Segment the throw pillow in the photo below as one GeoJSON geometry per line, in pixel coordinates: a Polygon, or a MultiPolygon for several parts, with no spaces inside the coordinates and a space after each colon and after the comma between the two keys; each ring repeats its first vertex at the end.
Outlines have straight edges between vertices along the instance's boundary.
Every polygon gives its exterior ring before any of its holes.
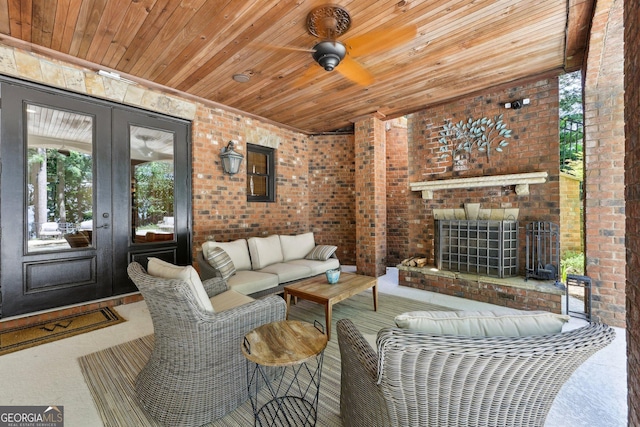
{"type": "Polygon", "coordinates": [[[325,261],[329,259],[333,255],[337,249],[337,246],[327,245],[318,245],[308,253],[305,258],[311,260],[318,260],[325,261]]]}
{"type": "Polygon", "coordinates": [[[151,257],[148,261],[147,271],[149,275],[162,278],[171,279],[178,279],[182,280],[188,284],[201,308],[209,312],[214,312],[214,309],[197,272],[192,266],[177,266],[159,259],[151,257]]]}
{"type": "Polygon", "coordinates": [[[219,247],[214,247],[209,250],[207,256],[208,256],[207,260],[210,265],[219,271],[223,279],[226,280],[235,274],[236,270],[233,262],[225,250],[219,247]]]}
{"type": "Polygon", "coordinates": [[[569,316],[540,311],[520,311],[516,312],[500,311],[418,311],[405,313],[396,316],[395,321],[398,327],[436,334],[491,337],[496,336],[505,336],[510,337],[554,334],[562,331],[562,326],[569,320],[569,316]]]}

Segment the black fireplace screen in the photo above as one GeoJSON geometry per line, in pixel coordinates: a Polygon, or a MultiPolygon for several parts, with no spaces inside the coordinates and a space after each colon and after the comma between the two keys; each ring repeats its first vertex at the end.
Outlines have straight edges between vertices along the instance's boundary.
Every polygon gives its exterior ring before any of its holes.
{"type": "Polygon", "coordinates": [[[435,252],[436,264],[438,269],[467,273],[472,273],[495,277],[508,277],[517,275],[518,265],[518,221],[482,220],[436,220],[435,252]]]}

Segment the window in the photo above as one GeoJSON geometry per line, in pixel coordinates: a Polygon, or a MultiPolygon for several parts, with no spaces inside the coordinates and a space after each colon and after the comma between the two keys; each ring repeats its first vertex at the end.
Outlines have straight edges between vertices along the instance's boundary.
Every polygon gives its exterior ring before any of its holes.
{"type": "Polygon", "coordinates": [[[275,202],[275,152],[273,148],[265,147],[251,144],[247,144],[247,201],[275,202]]]}

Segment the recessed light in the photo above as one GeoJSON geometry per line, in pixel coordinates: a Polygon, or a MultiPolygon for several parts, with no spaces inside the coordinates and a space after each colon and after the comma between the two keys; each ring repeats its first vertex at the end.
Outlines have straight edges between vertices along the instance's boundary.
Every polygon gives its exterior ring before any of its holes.
{"type": "Polygon", "coordinates": [[[234,74],[232,78],[237,82],[244,83],[248,82],[250,80],[250,76],[246,74],[238,73],[240,74],[234,74]]]}

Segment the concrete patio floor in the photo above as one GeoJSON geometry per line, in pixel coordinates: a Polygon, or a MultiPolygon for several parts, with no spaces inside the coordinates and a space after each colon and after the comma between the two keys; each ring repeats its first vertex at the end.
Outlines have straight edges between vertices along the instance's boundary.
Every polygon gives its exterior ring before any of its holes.
{"type": "MultiPolygon", "coordinates": [[[[103,425],[82,375],[77,361],[78,357],[150,334],[153,330],[146,304],[141,302],[116,307],[128,321],[121,324],[9,354],[0,357],[0,377],[3,385],[0,389],[0,405],[64,405],[66,427],[97,427],[103,425]]],[[[578,369],[562,389],[551,410],[545,427],[614,427],[627,425],[626,342],[624,329],[616,328],[617,337],[613,343],[592,357],[578,369]]],[[[457,309],[493,309],[497,306],[444,295],[398,286],[397,269],[389,268],[386,275],[379,278],[379,291],[433,303],[457,309]]],[[[586,324],[584,320],[572,318],[566,327],[575,328],[586,324]]]]}

